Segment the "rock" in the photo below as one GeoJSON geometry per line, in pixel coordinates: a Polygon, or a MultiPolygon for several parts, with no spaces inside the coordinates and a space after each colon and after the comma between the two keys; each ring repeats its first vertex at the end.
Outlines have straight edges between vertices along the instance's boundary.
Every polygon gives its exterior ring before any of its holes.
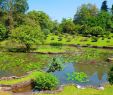
{"type": "Polygon", "coordinates": [[[79,89],[85,89],[85,87],[79,85],[75,86],[79,89]]]}
{"type": "Polygon", "coordinates": [[[113,62],[113,57],[109,58],[106,60],[109,62],[113,62]]]}
{"type": "Polygon", "coordinates": [[[2,87],[0,87],[0,91],[2,91],[2,87]]]}
{"type": "Polygon", "coordinates": [[[0,87],[0,91],[11,91],[13,89],[10,87],[0,87]]]}
{"type": "Polygon", "coordinates": [[[101,86],[96,89],[100,90],[104,90],[104,88],[105,87],[101,86]]]}

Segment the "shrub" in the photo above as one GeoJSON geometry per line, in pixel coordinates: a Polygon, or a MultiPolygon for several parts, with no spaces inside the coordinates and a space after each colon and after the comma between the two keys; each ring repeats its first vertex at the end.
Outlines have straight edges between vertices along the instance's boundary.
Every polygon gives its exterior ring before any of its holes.
{"type": "Polygon", "coordinates": [[[113,85],[113,67],[112,67],[109,72],[108,75],[108,80],[111,85],[113,85]]]}
{"type": "Polygon", "coordinates": [[[102,37],[102,41],[103,40],[106,38],[102,37]]]}
{"type": "Polygon", "coordinates": [[[86,30],[85,33],[86,35],[90,35],[89,34],[93,36],[98,36],[98,35],[102,36],[104,34],[104,30],[99,26],[94,26],[96,27],[92,27],[86,30]]]}
{"type": "Polygon", "coordinates": [[[85,45],[90,46],[92,44],[87,44],[85,45]]]}
{"type": "Polygon", "coordinates": [[[56,77],[51,74],[47,73],[41,73],[37,76],[36,77],[34,80],[34,83],[35,89],[40,90],[52,90],[56,88],[59,83],[59,81],[56,77]]]}
{"type": "Polygon", "coordinates": [[[43,31],[45,35],[46,35],[50,34],[50,30],[48,29],[44,29],[41,31],[43,31]]]}
{"type": "Polygon", "coordinates": [[[98,40],[98,38],[96,37],[92,37],[92,42],[97,42],[98,40]]]}
{"type": "Polygon", "coordinates": [[[52,37],[51,40],[54,40],[54,37],[52,37]]]}
{"type": "Polygon", "coordinates": [[[71,39],[69,38],[68,37],[67,42],[71,42],[71,39]]]}
{"type": "Polygon", "coordinates": [[[105,41],[108,43],[110,43],[110,40],[105,41]]]}
{"type": "Polygon", "coordinates": [[[108,37],[108,39],[111,39],[111,37],[108,37]]]}
{"type": "Polygon", "coordinates": [[[62,46],[62,43],[57,43],[53,42],[55,43],[50,43],[51,46],[62,46]]]}
{"type": "Polygon", "coordinates": [[[62,37],[60,37],[59,36],[58,41],[62,41],[62,37]]]}
{"type": "Polygon", "coordinates": [[[1,23],[0,25],[0,40],[3,40],[6,36],[6,29],[1,23]]]}

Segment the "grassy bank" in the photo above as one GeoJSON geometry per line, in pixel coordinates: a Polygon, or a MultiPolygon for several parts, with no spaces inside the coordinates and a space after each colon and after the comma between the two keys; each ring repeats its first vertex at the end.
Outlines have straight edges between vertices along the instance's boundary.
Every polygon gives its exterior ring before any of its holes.
{"type": "Polygon", "coordinates": [[[99,90],[91,88],[87,88],[83,90],[81,89],[79,89],[73,86],[65,86],[63,91],[59,92],[61,93],[51,94],[34,94],[37,95],[113,95],[113,86],[109,85],[108,84],[105,88],[105,90],[99,90]]]}
{"type": "Polygon", "coordinates": [[[36,72],[33,72],[30,74],[22,78],[18,79],[5,80],[0,80],[0,86],[1,84],[6,85],[12,85],[17,84],[23,82],[28,81],[35,78],[37,76],[43,72],[39,72],[35,71],[36,72]]]}
{"type": "Polygon", "coordinates": [[[108,35],[110,36],[100,37],[95,37],[97,38],[93,37],[85,37],[78,35],[79,36],[75,35],[63,34],[58,35],[50,34],[46,37],[48,38],[45,40],[45,44],[57,43],[66,44],[68,45],[69,44],[86,45],[97,46],[113,46],[112,42],[113,44],[113,34],[108,35]]]}

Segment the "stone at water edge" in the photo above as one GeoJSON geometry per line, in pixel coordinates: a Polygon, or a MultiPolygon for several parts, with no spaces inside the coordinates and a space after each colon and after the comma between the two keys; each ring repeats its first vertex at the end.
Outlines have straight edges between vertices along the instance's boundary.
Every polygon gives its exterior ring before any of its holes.
{"type": "Polygon", "coordinates": [[[99,90],[104,90],[104,87],[101,86],[101,87],[96,88],[99,90]]]}
{"type": "Polygon", "coordinates": [[[85,89],[85,87],[79,85],[75,86],[79,89],[85,89]]]}
{"type": "Polygon", "coordinates": [[[109,63],[110,62],[113,62],[113,57],[107,59],[109,63]]]}
{"type": "Polygon", "coordinates": [[[0,87],[0,91],[2,91],[2,87],[0,87]]]}

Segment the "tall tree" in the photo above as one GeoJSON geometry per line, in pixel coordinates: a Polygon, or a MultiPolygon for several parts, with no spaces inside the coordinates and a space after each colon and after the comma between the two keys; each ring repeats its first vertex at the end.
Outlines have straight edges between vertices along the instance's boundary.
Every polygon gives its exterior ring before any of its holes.
{"type": "Polygon", "coordinates": [[[112,4],[111,12],[113,15],[113,6],[112,4]]]}
{"type": "Polygon", "coordinates": [[[52,22],[49,16],[45,13],[41,11],[31,11],[28,13],[28,17],[35,21],[36,21],[36,23],[40,25],[42,30],[44,29],[48,29],[51,30],[52,28],[52,22]]]}
{"type": "Polygon", "coordinates": [[[14,22],[14,16],[20,13],[25,13],[28,9],[28,5],[27,0],[0,0],[0,10],[1,8],[2,12],[6,12],[7,14],[7,19],[6,24],[9,32],[11,32],[12,28],[13,30],[14,22]]]}
{"type": "Polygon", "coordinates": [[[91,4],[84,4],[80,7],[79,7],[75,15],[74,16],[74,23],[77,23],[83,25],[89,22],[89,19],[91,19],[97,16],[98,12],[98,10],[96,6],[91,4]]]}
{"type": "Polygon", "coordinates": [[[102,2],[101,11],[106,11],[107,13],[108,9],[107,2],[106,0],[102,2]]]}
{"type": "Polygon", "coordinates": [[[60,31],[63,33],[67,33],[74,34],[75,32],[75,24],[74,24],[72,19],[63,19],[59,27],[60,27],[60,31]]]}

